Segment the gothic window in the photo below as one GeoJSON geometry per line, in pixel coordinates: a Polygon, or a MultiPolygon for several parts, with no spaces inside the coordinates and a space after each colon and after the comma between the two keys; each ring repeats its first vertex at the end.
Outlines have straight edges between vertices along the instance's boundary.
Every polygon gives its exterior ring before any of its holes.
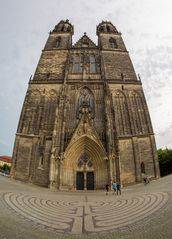
{"type": "Polygon", "coordinates": [[[107,32],[111,32],[109,31],[111,30],[109,25],[107,25],[106,28],[107,28],[107,32]]]}
{"type": "Polygon", "coordinates": [[[130,118],[128,106],[126,97],[123,91],[117,90],[115,93],[114,101],[114,105],[116,116],[116,122],[117,126],[118,134],[122,136],[123,135],[130,135],[131,133],[131,118],[130,118]]]}
{"type": "Polygon", "coordinates": [[[40,165],[43,166],[43,160],[44,162],[43,157],[44,156],[41,156],[40,161],[40,165]]]}
{"type": "Polygon", "coordinates": [[[39,122],[38,124],[40,113],[40,109],[41,95],[39,91],[37,90],[36,90],[32,92],[30,96],[29,103],[30,107],[26,109],[25,114],[25,118],[22,129],[23,133],[29,132],[27,133],[33,134],[34,132],[34,134],[38,133],[37,130],[39,126],[39,122]]]}
{"type": "Polygon", "coordinates": [[[38,169],[44,169],[44,155],[40,155],[38,167],[38,169]]]}
{"type": "Polygon", "coordinates": [[[81,59],[80,56],[75,55],[74,57],[73,55],[73,62],[72,69],[72,73],[81,73],[82,71],[81,63],[81,59]]]}
{"type": "Polygon", "coordinates": [[[80,168],[84,165],[88,166],[89,168],[93,167],[93,163],[89,156],[85,153],[83,154],[82,154],[78,161],[78,167],[80,168]]]}
{"type": "Polygon", "coordinates": [[[53,95],[52,97],[49,101],[48,99],[47,106],[47,110],[49,117],[46,118],[46,120],[47,126],[46,124],[47,131],[49,135],[52,135],[54,124],[55,115],[56,109],[57,100],[53,95]]]}
{"type": "Polygon", "coordinates": [[[61,38],[60,35],[57,39],[56,44],[56,48],[59,48],[61,44],[61,38]]]}
{"type": "Polygon", "coordinates": [[[95,56],[90,56],[90,73],[96,73],[96,63],[95,56]]]}
{"type": "Polygon", "coordinates": [[[99,31],[101,32],[102,31],[103,32],[104,31],[104,27],[102,26],[100,26],[99,31]]]}
{"type": "Polygon", "coordinates": [[[111,48],[118,48],[118,47],[117,43],[115,39],[111,37],[109,40],[110,49],[111,48]]]}
{"type": "Polygon", "coordinates": [[[147,115],[145,109],[144,100],[138,91],[133,91],[130,98],[132,106],[133,112],[133,117],[135,124],[135,129],[136,133],[140,134],[148,132],[151,132],[151,126],[147,117],[147,115]]]}
{"type": "Polygon", "coordinates": [[[57,31],[63,31],[63,24],[59,24],[57,27],[57,31]]]}
{"type": "Polygon", "coordinates": [[[83,87],[85,88],[82,88],[81,93],[78,99],[77,116],[78,119],[80,116],[83,112],[83,111],[88,113],[91,117],[92,118],[94,118],[94,113],[95,109],[94,104],[94,98],[92,94],[88,88],[87,87],[83,87]]]}
{"type": "Polygon", "coordinates": [[[83,39],[82,43],[82,47],[89,47],[89,43],[88,43],[87,39],[83,39]]]}
{"type": "Polygon", "coordinates": [[[71,27],[69,26],[67,29],[68,33],[69,32],[71,31],[71,27]]]}
{"type": "Polygon", "coordinates": [[[85,153],[81,156],[81,161],[82,159],[83,163],[87,163],[89,160],[89,156],[85,153]]]}

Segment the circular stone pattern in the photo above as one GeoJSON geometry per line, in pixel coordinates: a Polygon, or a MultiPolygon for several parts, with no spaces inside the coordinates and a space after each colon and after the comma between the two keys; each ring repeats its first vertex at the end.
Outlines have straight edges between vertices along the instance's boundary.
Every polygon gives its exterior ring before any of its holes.
{"type": "Polygon", "coordinates": [[[4,193],[4,199],[7,204],[16,212],[21,215],[33,222],[55,229],[57,232],[77,234],[107,231],[112,231],[118,228],[122,227],[127,226],[136,222],[143,219],[163,207],[167,202],[169,198],[168,194],[164,192],[160,192],[147,194],[142,194],[128,198],[124,199],[125,198],[116,197],[112,200],[108,202],[98,201],[79,202],[75,201],[70,202],[62,201],[55,201],[43,199],[34,196],[17,193],[10,193],[4,193]]]}

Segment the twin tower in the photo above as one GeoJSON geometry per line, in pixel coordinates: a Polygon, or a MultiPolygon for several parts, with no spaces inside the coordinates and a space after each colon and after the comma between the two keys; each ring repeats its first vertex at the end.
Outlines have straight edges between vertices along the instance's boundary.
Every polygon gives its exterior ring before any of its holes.
{"type": "Polygon", "coordinates": [[[104,21],[97,26],[98,46],[85,34],[73,45],[72,43],[73,27],[68,20],[60,21],[50,33],[42,53],[33,78],[30,79],[20,118],[16,136],[13,154],[13,162],[11,174],[14,178],[54,189],[71,190],[91,190],[104,188],[106,184],[115,181],[120,181],[123,186],[133,184],[142,181],[142,174],[146,174],[153,178],[159,178],[159,170],[157,158],[155,141],[150,118],[140,79],[136,75],[131,60],[120,33],[111,22],[104,21]]]}

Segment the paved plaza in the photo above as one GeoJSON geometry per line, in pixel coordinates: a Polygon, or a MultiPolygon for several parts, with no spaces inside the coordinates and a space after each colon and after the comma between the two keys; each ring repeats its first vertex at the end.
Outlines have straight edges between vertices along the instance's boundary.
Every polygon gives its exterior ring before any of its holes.
{"type": "Polygon", "coordinates": [[[73,238],[96,238],[145,239],[172,239],[172,175],[153,181],[147,185],[139,184],[122,189],[122,195],[115,195],[111,192],[107,196],[104,191],[93,191],[85,192],[81,191],[71,192],[63,192],[59,191],[53,192],[46,188],[36,187],[38,186],[23,183],[4,176],[0,176],[0,238],[7,239],[34,239],[73,238]]]}

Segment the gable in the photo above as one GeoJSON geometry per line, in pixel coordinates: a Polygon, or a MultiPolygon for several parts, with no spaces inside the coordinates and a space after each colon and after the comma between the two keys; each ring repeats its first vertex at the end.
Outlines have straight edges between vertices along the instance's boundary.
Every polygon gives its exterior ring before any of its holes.
{"type": "Polygon", "coordinates": [[[76,43],[73,47],[76,48],[97,48],[96,44],[84,33],[84,37],[83,35],[76,43]]]}
{"type": "Polygon", "coordinates": [[[99,138],[99,137],[94,127],[91,123],[89,118],[87,114],[84,113],[81,118],[78,124],[70,141],[66,149],[66,150],[75,142],[82,137],[87,137],[91,139],[98,144],[104,153],[105,153],[105,150],[103,145],[99,138]]]}

